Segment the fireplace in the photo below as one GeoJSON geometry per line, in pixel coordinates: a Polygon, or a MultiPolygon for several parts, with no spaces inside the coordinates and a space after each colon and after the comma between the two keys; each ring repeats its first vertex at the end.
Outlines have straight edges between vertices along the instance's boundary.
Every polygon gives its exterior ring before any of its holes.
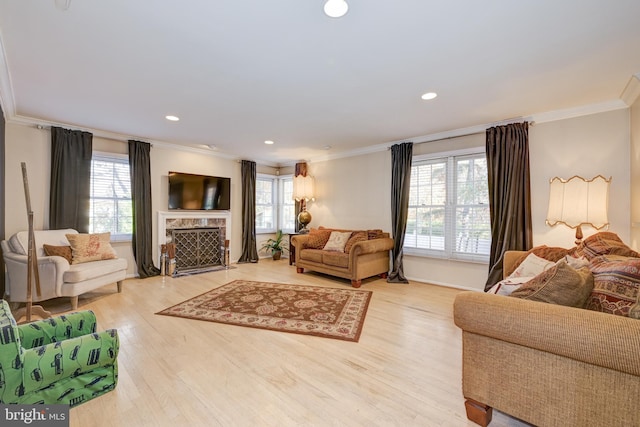
{"type": "Polygon", "coordinates": [[[230,211],[159,211],[158,216],[158,242],[159,248],[162,244],[171,243],[176,244],[175,274],[186,274],[198,272],[225,265],[225,255],[224,244],[230,239],[231,221],[230,211]]]}
{"type": "Polygon", "coordinates": [[[208,227],[204,228],[172,229],[172,243],[176,244],[175,265],[175,274],[187,273],[218,266],[224,265],[224,238],[222,238],[223,229],[219,227],[208,227]]]}

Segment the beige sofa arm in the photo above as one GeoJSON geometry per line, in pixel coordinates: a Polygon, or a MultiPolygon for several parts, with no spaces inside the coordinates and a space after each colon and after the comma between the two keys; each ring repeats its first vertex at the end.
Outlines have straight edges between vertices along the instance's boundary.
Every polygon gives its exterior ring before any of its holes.
{"type": "Polygon", "coordinates": [[[350,251],[350,255],[353,256],[364,254],[386,251],[393,249],[394,243],[393,239],[389,238],[379,238],[370,240],[360,241],[354,244],[350,251]]]}
{"type": "Polygon", "coordinates": [[[300,235],[295,235],[291,237],[291,244],[298,250],[302,249],[304,242],[309,238],[309,234],[298,234],[300,235]]]}
{"type": "Polygon", "coordinates": [[[454,323],[464,331],[520,345],[634,375],[640,375],[640,320],[582,309],[519,299],[511,297],[468,291],[457,295],[454,302],[454,323]]]}
{"type": "Polygon", "coordinates": [[[526,251],[520,251],[513,250],[509,251],[506,251],[504,255],[503,264],[503,278],[508,277],[517,267],[515,264],[517,260],[519,260],[522,255],[526,253],[526,251]]]}

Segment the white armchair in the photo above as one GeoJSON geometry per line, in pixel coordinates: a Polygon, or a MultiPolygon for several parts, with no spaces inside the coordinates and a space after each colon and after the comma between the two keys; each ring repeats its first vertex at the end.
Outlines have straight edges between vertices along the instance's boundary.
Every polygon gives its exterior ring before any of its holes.
{"type": "MultiPolygon", "coordinates": [[[[41,296],[32,291],[33,303],[59,297],[70,297],[72,309],[76,311],[78,304],[78,296],[85,293],[108,284],[117,283],[118,292],[121,292],[123,281],[126,277],[127,261],[121,258],[88,262],[77,264],[70,264],[63,256],[46,256],[42,245],[62,246],[69,245],[66,234],[77,234],[77,230],[70,229],[50,230],[34,231],[34,235],[41,291],[41,296]]],[[[0,243],[6,267],[5,294],[4,299],[13,303],[27,302],[27,263],[28,231],[21,231],[12,236],[8,241],[4,240],[0,243]]]]}

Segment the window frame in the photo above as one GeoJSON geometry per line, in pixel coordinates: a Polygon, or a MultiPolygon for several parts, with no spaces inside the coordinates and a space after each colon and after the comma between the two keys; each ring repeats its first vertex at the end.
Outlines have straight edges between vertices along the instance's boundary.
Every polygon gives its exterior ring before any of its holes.
{"type": "Polygon", "coordinates": [[[272,224],[274,225],[270,228],[262,228],[258,227],[257,222],[257,214],[256,217],[256,221],[255,226],[256,230],[256,234],[264,234],[275,233],[277,228],[278,223],[278,219],[277,204],[276,204],[278,188],[277,185],[276,176],[271,175],[267,174],[259,173],[256,176],[256,184],[259,181],[271,181],[271,204],[259,204],[258,202],[257,191],[258,185],[256,185],[256,210],[257,211],[258,206],[270,206],[272,210],[273,214],[273,219],[272,224]]]}
{"type": "MultiPolygon", "coordinates": [[[[445,198],[444,231],[444,250],[437,249],[419,248],[410,246],[406,246],[407,238],[405,237],[405,245],[403,248],[404,253],[408,255],[477,263],[488,264],[489,260],[489,254],[484,254],[460,252],[456,251],[455,243],[456,239],[455,231],[456,229],[456,211],[459,206],[471,206],[471,205],[457,205],[456,170],[456,160],[472,157],[486,156],[486,150],[482,147],[464,149],[444,152],[419,155],[412,157],[412,168],[422,163],[436,162],[438,160],[443,160],[446,165],[445,198]]],[[[482,203],[473,206],[480,206],[485,205],[482,203]]],[[[489,208],[489,204],[487,200],[486,206],[489,208]]],[[[409,209],[415,208],[409,205],[409,209]]],[[[490,222],[488,225],[490,232],[490,222]]],[[[491,244],[489,240],[489,249],[491,244]]]]}
{"type": "MultiPolygon", "coordinates": [[[[273,186],[272,190],[272,204],[274,215],[273,221],[274,227],[272,228],[258,228],[256,223],[256,234],[271,234],[276,233],[279,228],[283,233],[288,234],[295,232],[295,218],[294,221],[294,228],[291,229],[283,227],[284,217],[284,208],[285,204],[284,193],[284,182],[288,180],[293,182],[293,174],[281,175],[274,175],[262,173],[257,173],[257,180],[267,180],[271,181],[273,186]]],[[[295,211],[295,203],[293,203],[294,207],[294,213],[295,211]]],[[[256,208],[258,205],[256,201],[256,208]]]]}
{"type": "MultiPolygon", "coordinates": [[[[122,198],[114,197],[110,198],[98,197],[93,197],[93,161],[101,161],[124,164],[129,168],[129,158],[128,154],[114,153],[93,150],[91,160],[90,195],[90,210],[89,214],[90,222],[90,232],[96,233],[105,232],[93,230],[93,217],[91,214],[94,199],[111,200],[126,200],[126,198],[122,198]]],[[[110,230],[110,240],[113,242],[121,242],[132,241],[132,233],[115,233],[110,230]]],[[[131,212],[131,228],[133,231],[133,212],[131,212]]],[[[129,176],[129,186],[131,191],[130,173],[129,176]]],[[[130,196],[131,205],[133,206],[133,201],[130,196]]]]}

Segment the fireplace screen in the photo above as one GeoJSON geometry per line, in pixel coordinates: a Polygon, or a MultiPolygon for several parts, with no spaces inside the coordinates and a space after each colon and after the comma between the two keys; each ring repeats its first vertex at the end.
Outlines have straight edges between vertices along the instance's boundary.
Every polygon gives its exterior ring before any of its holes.
{"type": "Polygon", "coordinates": [[[175,255],[176,268],[175,273],[183,273],[203,269],[210,267],[223,265],[224,257],[224,252],[221,228],[191,228],[187,229],[172,229],[172,241],[176,247],[176,257],[175,255]]]}

